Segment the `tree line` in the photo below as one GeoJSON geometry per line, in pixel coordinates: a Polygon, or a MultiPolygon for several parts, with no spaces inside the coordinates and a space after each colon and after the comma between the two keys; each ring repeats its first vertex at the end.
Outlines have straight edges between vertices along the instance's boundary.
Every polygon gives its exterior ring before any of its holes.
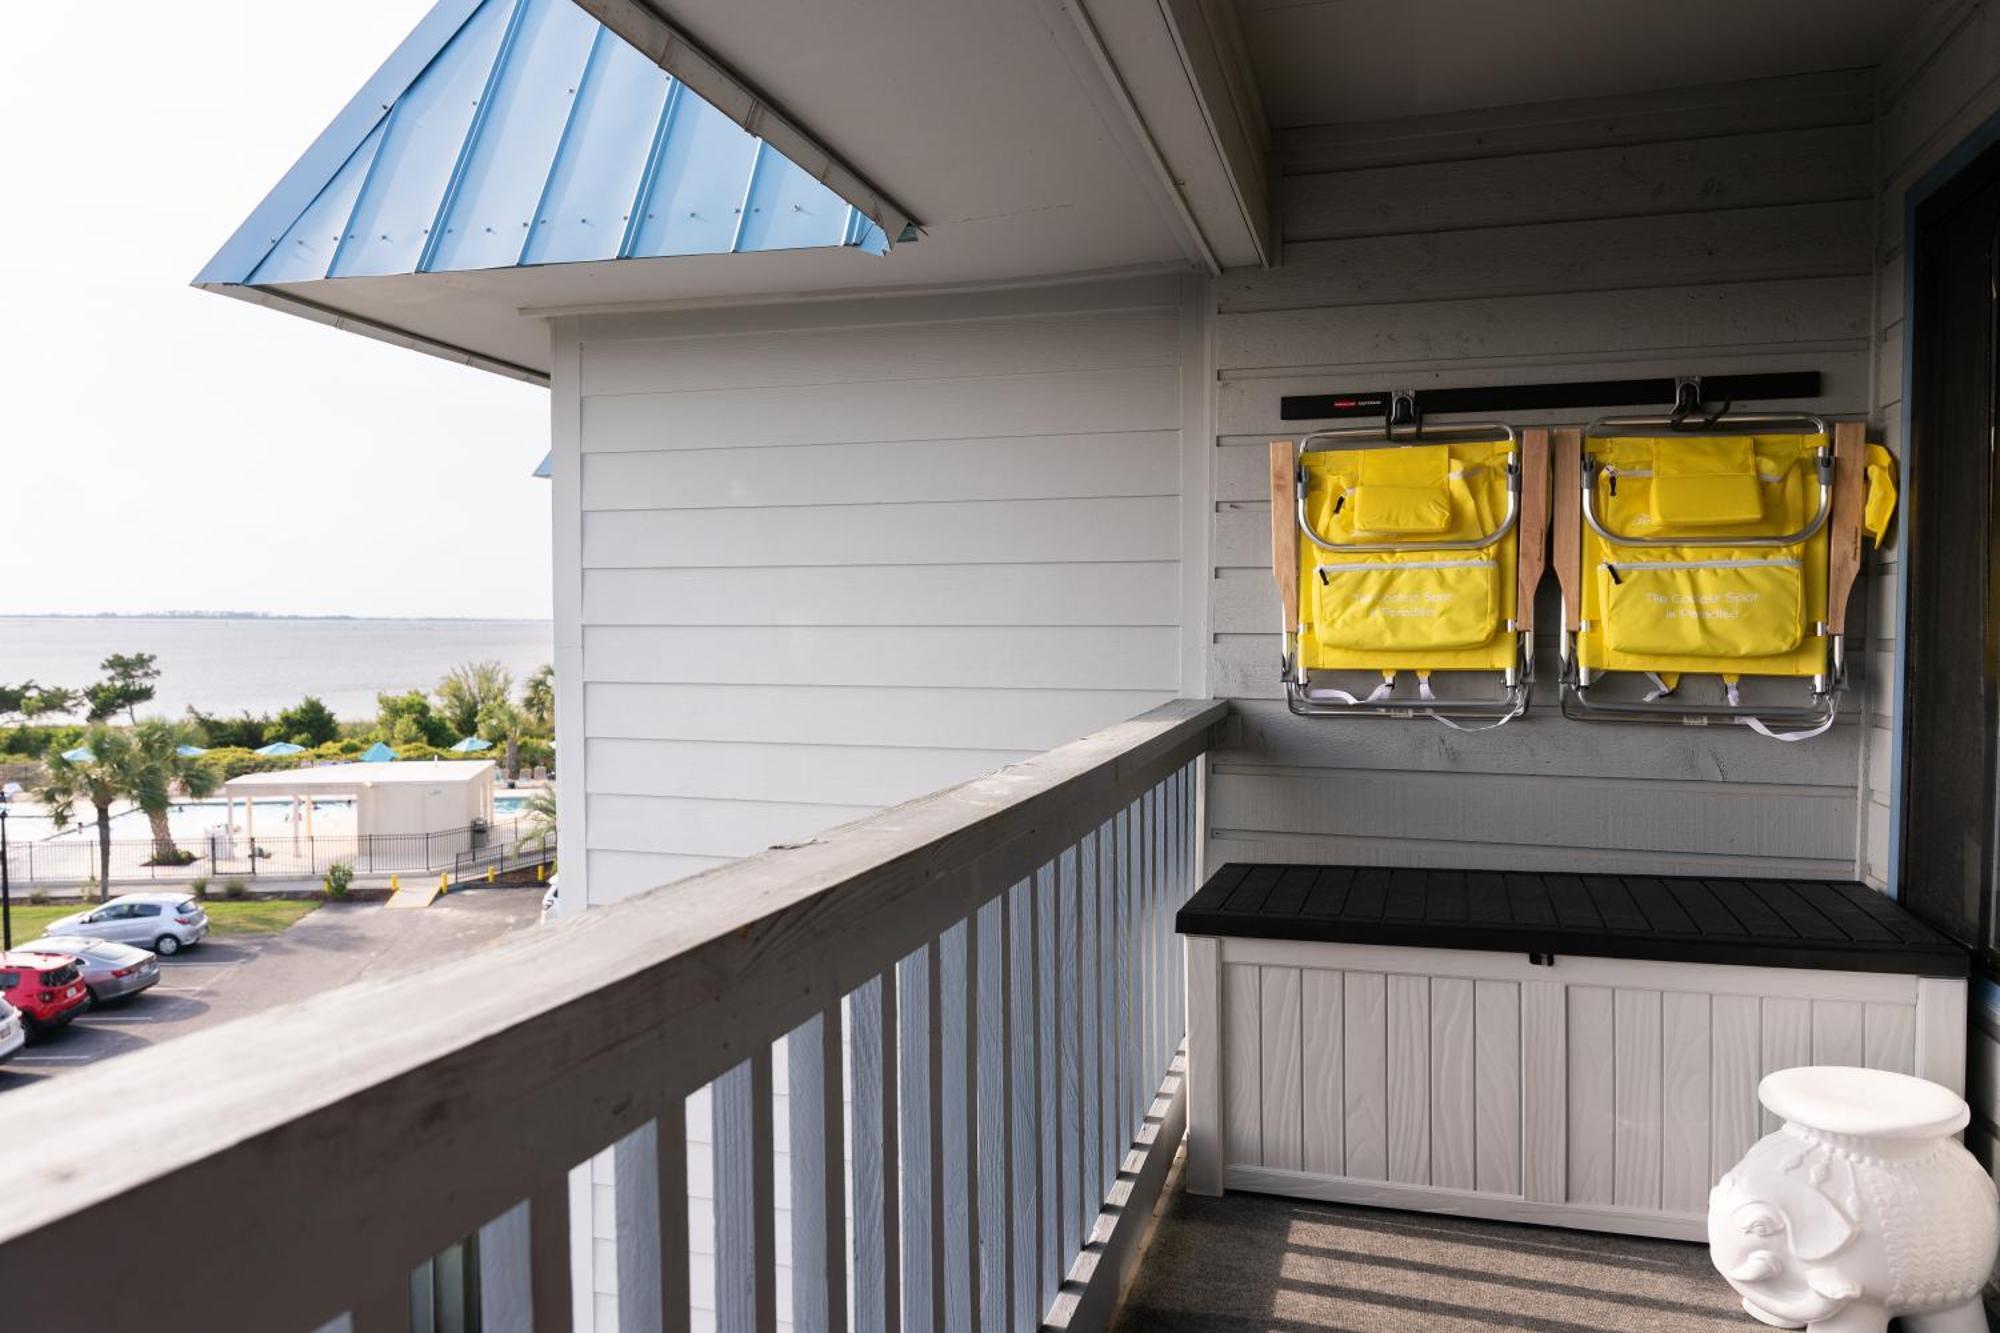
{"type": "Polygon", "coordinates": [[[159,670],[153,653],[113,654],[100,663],[101,679],[84,687],[0,683],[0,724],[0,760],[37,761],[43,773],[34,790],[58,829],[66,827],[87,807],[97,828],[102,884],[110,880],[112,811],[126,801],[147,814],[153,842],[151,864],[186,864],[196,857],[175,844],[168,815],[176,798],[200,799],[241,773],[320,760],[353,759],[378,740],[411,759],[437,757],[463,738],[477,737],[502,748],[507,773],[517,772],[522,763],[553,762],[554,680],[550,665],[538,667],[516,691],[513,673],[496,661],[466,662],[450,668],[433,689],[379,693],[375,719],[343,722],[315,695],[275,714],[245,713],[230,719],[189,708],[187,719],[139,718],[137,709],[155,697],[159,670]],[[294,758],[259,755],[255,751],[280,740],[303,748],[294,758]],[[81,722],[49,723],[44,718],[81,716],[81,722]]]}

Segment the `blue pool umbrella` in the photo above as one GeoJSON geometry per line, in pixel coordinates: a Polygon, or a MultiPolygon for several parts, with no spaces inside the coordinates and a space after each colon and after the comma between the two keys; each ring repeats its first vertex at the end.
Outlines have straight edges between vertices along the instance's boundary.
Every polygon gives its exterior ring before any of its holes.
{"type": "Polygon", "coordinates": [[[469,753],[481,751],[492,748],[492,742],[476,737],[466,737],[449,747],[452,752],[469,753]]]}
{"type": "Polygon", "coordinates": [[[264,756],[287,756],[302,753],[306,747],[285,741],[277,741],[258,748],[253,753],[264,756]]]}
{"type": "Polygon", "coordinates": [[[398,757],[397,752],[384,743],[378,741],[359,756],[360,761],[372,763],[395,761],[398,757]]]}
{"type": "Polygon", "coordinates": [[[189,744],[181,744],[176,747],[176,754],[181,757],[197,757],[208,753],[206,748],[189,744]]]}
{"type": "Polygon", "coordinates": [[[62,753],[61,758],[70,763],[86,763],[95,761],[94,752],[86,746],[80,746],[62,753]]]}

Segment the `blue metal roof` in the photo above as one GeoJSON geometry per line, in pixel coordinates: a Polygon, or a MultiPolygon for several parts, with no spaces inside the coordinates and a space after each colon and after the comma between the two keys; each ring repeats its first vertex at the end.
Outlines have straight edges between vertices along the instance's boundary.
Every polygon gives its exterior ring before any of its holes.
{"type": "Polygon", "coordinates": [[[344,277],[475,270],[567,262],[842,246],[883,254],[889,242],[881,227],[706,102],[569,0],[441,0],[198,276],[197,285],[261,285],[344,277]]]}

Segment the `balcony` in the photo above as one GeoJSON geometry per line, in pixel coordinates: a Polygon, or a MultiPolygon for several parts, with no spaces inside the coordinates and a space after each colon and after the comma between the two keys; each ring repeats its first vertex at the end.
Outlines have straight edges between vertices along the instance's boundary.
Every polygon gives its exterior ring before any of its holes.
{"type": "Polygon", "coordinates": [[[571,1169],[611,1149],[617,1290],[591,1296],[623,1329],[714,1327],[724,1330],[1105,1327],[1185,1125],[1180,1051],[1183,978],[1172,913],[1196,884],[1199,770],[1226,705],[1180,701],[1000,772],[399,981],[339,989],[290,1010],[188,1036],[10,1098],[4,1116],[17,1150],[0,1167],[0,1285],[45,1328],[427,1330],[467,1313],[434,1286],[464,1287],[486,1333],[573,1326],[571,1169]],[[152,1283],[96,1281],[108,1256],[180,1255],[171,1296],[152,1283]]]}

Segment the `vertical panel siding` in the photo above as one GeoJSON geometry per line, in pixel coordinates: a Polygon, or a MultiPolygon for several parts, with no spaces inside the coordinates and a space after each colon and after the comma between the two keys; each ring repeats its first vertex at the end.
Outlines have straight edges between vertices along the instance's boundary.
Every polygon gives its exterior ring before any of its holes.
{"type": "Polygon", "coordinates": [[[1440,952],[1435,975],[1241,961],[1220,965],[1220,1026],[1222,1170],[1260,1189],[1298,1177],[1355,1184],[1360,1198],[1380,1204],[1383,1188],[1411,1187],[1686,1219],[1704,1216],[1711,1187],[1771,1127],[1757,1100],[1762,1075],[1825,1054],[1868,1067],[1908,1069],[1916,1046],[1915,984],[1906,986],[1910,1002],[1847,999],[1853,978],[1818,973],[1821,994],[1744,995],[1642,985],[1591,984],[1616,973],[1616,965],[1569,983],[1451,976],[1454,954],[1440,952]]]}
{"type": "MultiPolygon", "coordinates": [[[[1211,603],[1213,692],[1240,701],[1245,744],[1216,758],[1210,824],[1214,859],[1342,861],[1395,865],[1608,869],[1669,864],[1693,872],[1854,873],[1858,840],[1859,700],[1835,732],[1808,745],[1777,746],[1738,727],[1688,733],[1564,723],[1553,717],[1556,635],[1542,634],[1536,712],[1500,731],[1460,736],[1427,721],[1333,722],[1289,717],[1278,698],[1276,603],[1269,576],[1264,443],[1311,427],[1280,418],[1280,398],[1299,392],[1800,369],[1825,373],[1820,412],[1863,413],[1871,406],[1873,289],[1872,108],[1863,84],[1830,76],[1819,122],[1716,135],[1713,126],[1660,114],[1620,145],[1509,153],[1508,111],[1490,112],[1492,133],[1433,146],[1414,125],[1386,135],[1354,127],[1299,132],[1278,147],[1287,170],[1284,263],[1273,271],[1231,272],[1216,283],[1217,443],[1211,603]]],[[[1553,621],[1551,578],[1541,623],[1553,621]]]]}

